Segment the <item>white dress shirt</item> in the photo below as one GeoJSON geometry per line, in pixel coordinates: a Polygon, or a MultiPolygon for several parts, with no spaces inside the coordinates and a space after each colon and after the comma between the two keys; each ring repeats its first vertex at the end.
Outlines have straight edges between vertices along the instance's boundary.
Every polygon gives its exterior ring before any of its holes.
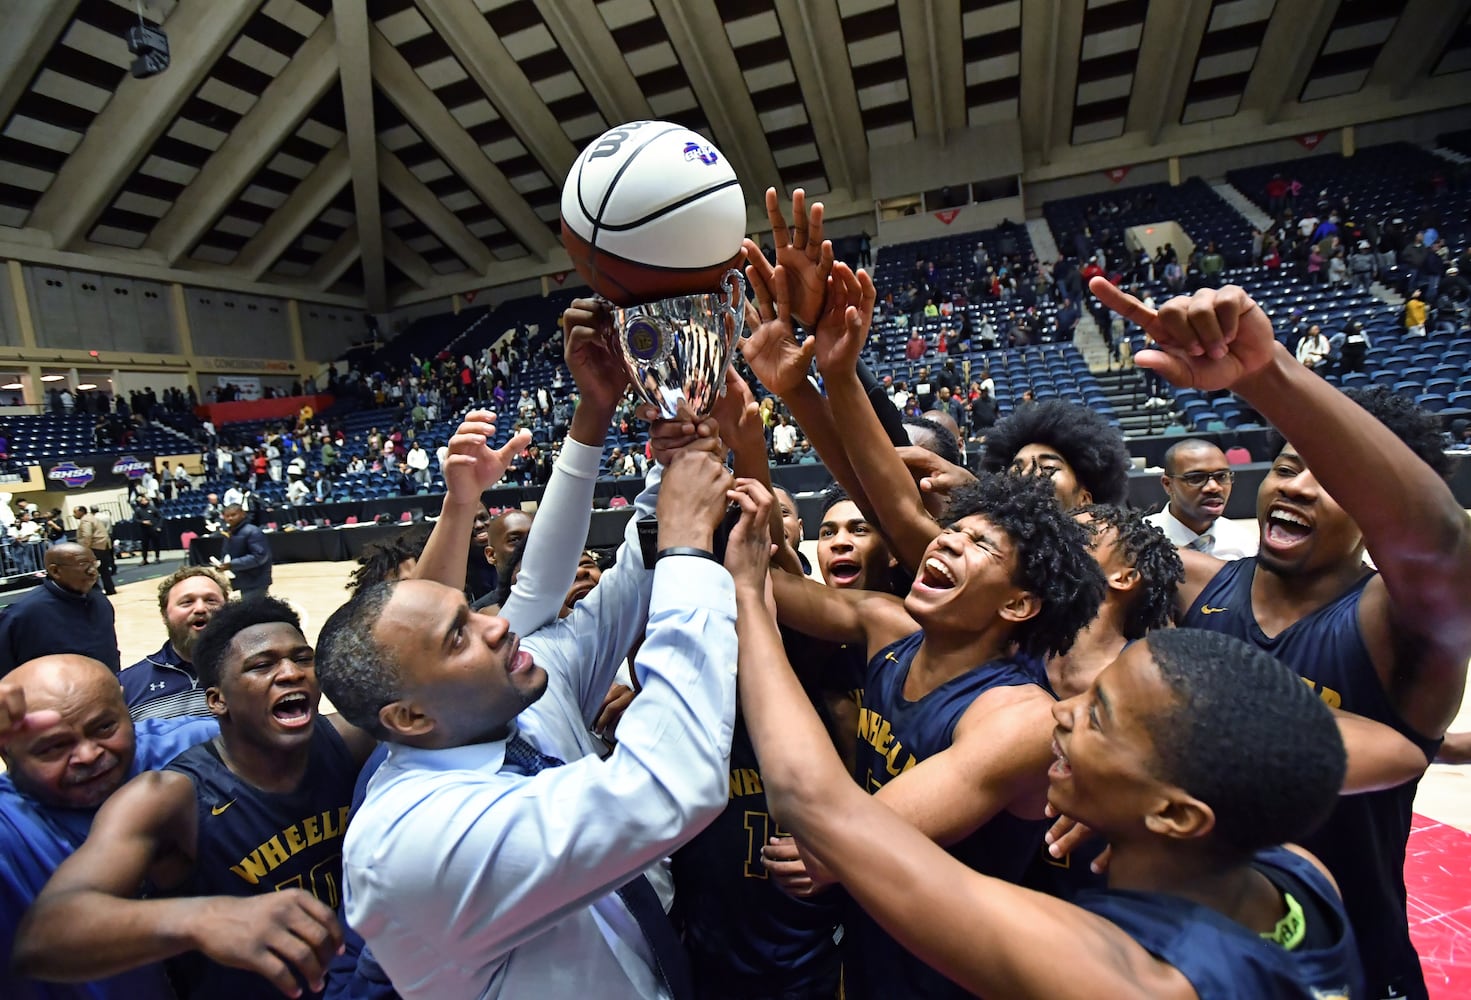
{"type": "Polygon", "coordinates": [[[1238,524],[1223,516],[1217,518],[1205,533],[1198,534],[1174,516],[1168,505],[1160,512],[1147,516],[1146,520],[1160,528],[1176,547],[1190,548],[1227,561],[1256,555],[1259,544],[1259,530],[1254,522],[1238,524]]]}
{"type": "MultiPolygon", "coordinates": [[[[633,520],[616,564],[568,617],[524,638],[521,644],[550,675],[546,694],[517,717],[515,729],[541,751],[568,762],[530,777],[502,772],[504,740],[437,751],[395,746],[371,782],[343,847],[346,913],[404,998],[665,997],[645,936],[614,890],[685,842],[718,815],[728,799],[728,758],[734,711],[736,647],[733,583],[724,568],[698,557],[671,557],[651,575],[643,567],[633,520]],[[644,688],[620,723],[618,748],[605,760],[589,727],[623,658],[648,615],[647,635],[634,666],[644,688]]],[[[648,489],[637,504],[649,509],[648,489]]]]}

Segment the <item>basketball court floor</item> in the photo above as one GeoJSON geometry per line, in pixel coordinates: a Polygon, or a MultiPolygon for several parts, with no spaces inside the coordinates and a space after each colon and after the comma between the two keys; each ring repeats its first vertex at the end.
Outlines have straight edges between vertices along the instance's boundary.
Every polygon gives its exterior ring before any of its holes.
{"type": "MultiPolygon", "coordinates": [[[[1406,869],[1412,930],[1435,1000],[1458,1000],[1471,995],[1471,766],[1432,765],[1418,788],[1415,828],[1410,840],[1406,869]]],[[[289,564],[275,567],[272,594],[290,601],[302,616],[305,634],[314,643],[324,621],[347,597],[346,585],[355,562],[289,564]]],[[[120,585],[114,601],[123,664],[132,663],[158,648],[165,635],[157,608],[156,579],[181,564],[182,553],[170,553],[155,576],[120,585]]],[[[1471,730],[1471,699],[1467,696],[1452,730],[1471,730]]],[[[131,558],[124,565],[138,567],[131,558]]],[[[126,577],[137,575],[136,567],[126,577]]]]}

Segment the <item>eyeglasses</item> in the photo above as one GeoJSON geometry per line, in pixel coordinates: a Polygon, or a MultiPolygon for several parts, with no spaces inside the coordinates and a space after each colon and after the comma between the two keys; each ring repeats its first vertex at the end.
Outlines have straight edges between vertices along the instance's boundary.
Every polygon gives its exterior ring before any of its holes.
{"type": "Polygon", "coordinates": [[[1229,486],[1234,481],[1234,472],[1230,470],[1220,470],[1208,472],[1191,472],[1172,477],[1181,481],[1193,488],[1202,488],[1210,481],[1214,481],[1223,486],[1229,486]]]}

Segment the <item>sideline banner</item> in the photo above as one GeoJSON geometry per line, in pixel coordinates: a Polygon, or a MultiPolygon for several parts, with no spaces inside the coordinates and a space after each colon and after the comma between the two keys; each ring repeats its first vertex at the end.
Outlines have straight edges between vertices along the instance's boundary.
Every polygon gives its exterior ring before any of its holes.
{"type": "Polygon", "coordinates": [[[154,466],[154,454],[145,452],[128,452],[123,454],[111,453],[96,453],[65,456],[42,464],[46,488],[50,490],[113,488],[126,487],[130,482],[138,480],[154,466]]]}

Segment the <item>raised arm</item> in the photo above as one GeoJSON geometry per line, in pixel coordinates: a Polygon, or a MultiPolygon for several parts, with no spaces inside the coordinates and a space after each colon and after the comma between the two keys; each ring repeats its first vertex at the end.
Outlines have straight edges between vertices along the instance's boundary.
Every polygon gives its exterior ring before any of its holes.
{"type": "Polygon", "coordinates": [[[147,771],[117,791],[98,812],[87,840],[55,873],[22,922],[15,942],[14,967],[21,975],[58,982],[83,982],[109,976],[198,949],[213,961],[262,974],[287,996],[299,996],[293,970],[320,990],[329,960],[341,944],[341,930],[331,910],[304,891],[293,889],[251,897],[193,897],[141,900],[134,898],[140,885],[161,870],[181,879],[197,832],[197,806],[193,782],[181,774],[147,771]]]}
{"type": "MultiPolygon", "coordinates": [[[[711,414],[719,425],[721,438],[730,448],[733,456],[732,471],[736,477],[760,484],[767,492],[772,488],[771,474],[764,434],[756,403],[748,385],[732,368],[726,370],[726,388],[711,414]]],[[[783,568],[790,572],[801,573],[801,565],[795,551],[786,545],[780,509],[773,503],[768,510],[768,534],[775,549],[773,557],[779,559],[783,568]]]]}
{"type": "Polygon", "coordinates": [[[756,250],[753,262],[745,271],[754,291],[755,303],[747,302],[747,325],[751,336],[739,344],[743,356],[763,386],[786,405],[834,479],[863,511],[870,509],[844,449],[842,440],[827,401],[808,378],[817,340],[810,336],[799,344],[795,337],[790,306],[790,291],[796,280],[789,278],[783,265],[772,269],[756,250]]]}
{"type": "Polygon", "coordinates": [[[940,527],[924,507],[923,498],[873,410],[855,369],[869,329],[876,292],[866,271],[853,272],[841,262],[834,266],[828,308],[817,328],[817,362],[823,374],[835,419],[845,428],[844,448],[881,529],[902,564],[912,570],[918,567],[930,542],[939,534],[940,527]]]}
{"type": "Polygon", "coordinates": [[[1176,384],[1205,390],[1232,389],[1282,432],[1318,484],[1354,520],[1380,573],[1366,588],[1359,614],[1364,636],[1382,680],[1404,719],[1425,736],[1442,736],[1462,702],[1471,647],[1471,553],[1471,524],[1445,482],[1386,426],[1298,362],[1275,340],[1269,318],[1238,286],[1202,290],[1189,298],[1175,298],[1156,311],[1097,277],[1089,288],[1110,308],[1143,327],[1159,346],[1136,354],[1135,361],[1176,384]]]}
{"type": "Polygon", "coordinates": [[[446,494],[440,515],[413,572],[413,578],[432,580],[457,589],[464,587],[468,547],[482,493],[498,482],[513,459],[530,443],[530,433],[524,430],[516,434],[500,450],[489,447],[495,436],[494,414],[484,410],[468,412],[450,439],[442,470],[446,485],[446,494]]]}
{"type": "Polygon", "coordinates": [[[832,871],[859,904],[906,948],[968,990],[987,996],[1032,996],[1084,1000],[1105,996],[1143,996],[1191,1000],[1197,995],[1179,972],[1155,959],[1113,924],[1065,902],[981,875],[960,863],[848,778],[827,734],[790,669],[779,635],[760,592],[738,583],[736,594],[742,714],[757,753],[771,811],[815,859],[832,871]],[[1067,962],[1058,962],[1058,941],[1067,941],[1067,962]]]}
{"type": "Polygon", "coordinates": [[[563,314],[564,358],[574,378],[579,397],[566,438],[541,501],[540,516],[533,522],[519,574],[501,614],[517,632],[528,633],[557,618],[575,576],[577,562],[588,536],[594,490],[607,431],[628,384],[626,370],[612,355],[607,342],[612,323],[606,306],[596,300],[578,300],[563,314]],[[545,523],[539,533],[537,523],[545,523]]]}

